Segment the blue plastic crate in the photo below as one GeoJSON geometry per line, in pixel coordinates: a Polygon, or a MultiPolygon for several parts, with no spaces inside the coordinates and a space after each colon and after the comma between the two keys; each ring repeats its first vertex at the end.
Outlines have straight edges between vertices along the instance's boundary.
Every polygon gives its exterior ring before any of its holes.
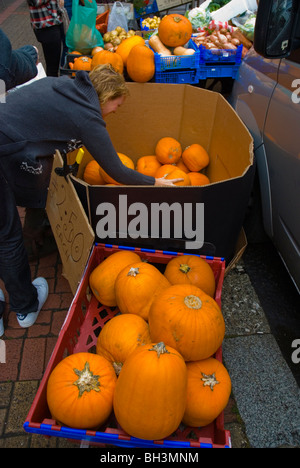
{"type": "Polygon", "coordinates": [[[158,72],[156,71],[154,76],[155,82],[160,83],[191,84],[195,84],[199,82],[198,73],[198,68],[193,70],[177,70],[158,72]]]}
{"type": "Polygon", "coordinates": [[[195,69],[199,68],[200,62],[200,51],[195,44],[194,41],[190,40],[186,48],[191,48],[195,50],[194,54],[189,56],[185,55],[177,56],[174,55],[170,56],[163,56],[155,52],[155,67],[157,72],[182,69],[195,69]]]}
{"type": "Polygon", "coordinates": [[[203,64],[219,63],[222,64],[230,63],[235,64],[240,64],[242,59],[242,55],[243,45],[238,46],[236,50],[226,49],[207,49],[201,44],[199,48],[200,53],[200,57],[199,59],[200,65],[203,64]]]}
{"type": "Polygon", "coordinates": [[[231,64],[226,65],[222,64],[212,65],[207,64],[203,65],[200,65],[199,69],[197,71],[197,76],[198,80],[204,80],[208,78],[223,78],[228,77],[234,79],[235,79],[236,76],[238,72],[240,65],[241,64],[233,65],[229,65],[231,64]]]}
{"type": "Polygon", "coordinates": [[[137,9],[135,3],[136,2],[133,2],[134,6],[135,18],[139,18],[144,16],[146,15],[153,14],[157,12],[158,12],[158,8],[156,0],[149,0],[148,4],[147,5],[145,4],[137,9]]]}

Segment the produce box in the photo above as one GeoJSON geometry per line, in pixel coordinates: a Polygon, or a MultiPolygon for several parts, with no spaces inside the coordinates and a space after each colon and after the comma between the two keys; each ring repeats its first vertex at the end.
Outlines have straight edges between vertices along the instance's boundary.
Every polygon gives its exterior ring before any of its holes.
{"type": "MultiPolygon", "coordinates": [[[[88,430],[79,430],[74,428],[62,426],[52,419],[47,405],[46,394],[47,382],[54,367],[67,355],[79,352],[94,352],[99,334],[105,323],[118,313],[118,309],[106,307],[100,304],[90,292],[88,282],[90,274],[95,267],[108,256],[124,247],[100,244],[94,246],[84,274],[58,338],[57,342],[34,400],[24,424],[24,428],[26,432],[87,442],[92,445],[107,444],[120,447],[185,448],[231,448],[230,432],[224,429],[224,416],[223,412],[211,425],[200,428],[191,428],[181,425],[173,435],[161,441],[148,441],[131,437],[120,428],[113,414],[105,424],[96,431],[88,430]]],[[[169,260],[180,253],[167,253],[145,249],[131,248],[140,255],[142,259],[150,262],[162,271],[169,260]]],[[[217,285],[215,299],[221,307],[221,296],[225,264],[220,258],[205,258],[213,269],[217,285]]],[[[222,350],[218,349],[215,357],[222,362],[222,350]]]]}

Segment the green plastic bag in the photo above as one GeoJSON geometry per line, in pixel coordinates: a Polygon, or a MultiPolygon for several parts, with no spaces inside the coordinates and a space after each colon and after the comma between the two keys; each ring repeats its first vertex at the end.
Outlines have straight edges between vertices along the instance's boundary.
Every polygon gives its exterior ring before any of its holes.
{"type": "Polygon", "coordinates": [[[70,51],[78,51],[84,55],[89,55],[94,47],[98,46],[103,47],[104,45],[103,39],[101,33],[96,28],[97,6],[96,0],[72,0],[72,15],[69,27],[66,36],[66,45],[70,51]]]}

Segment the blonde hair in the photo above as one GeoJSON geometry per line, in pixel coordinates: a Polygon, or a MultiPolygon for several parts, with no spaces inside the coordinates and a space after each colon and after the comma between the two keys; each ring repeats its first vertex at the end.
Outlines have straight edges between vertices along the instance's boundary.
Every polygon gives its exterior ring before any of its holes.
{"type": "Polygon", "coordinates": [[[89,74],[90,79],[98,95],[99,99],[101,105],[104,104],[108,101],[123,96],[129,95],[129,91],[126,84],[124,77],[120,73],[115,70],[111,64],[102,64],[104,65],[99,65],[92,70],[89,74]]]}

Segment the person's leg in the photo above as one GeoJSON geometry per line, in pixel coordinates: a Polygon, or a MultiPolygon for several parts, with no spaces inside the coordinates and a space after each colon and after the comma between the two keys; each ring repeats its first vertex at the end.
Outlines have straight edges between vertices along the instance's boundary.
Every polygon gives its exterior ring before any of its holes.
{"type": "Polygon", "coordinates": [[[37,39],[42,45],[45,60],[46,64],[46,76],[59,76],[59,70],[60,62],[62,51],[62,39],[61,26],[57,25],[53,26],[39,30],[35,29],[34,31],[37,39]]]}

